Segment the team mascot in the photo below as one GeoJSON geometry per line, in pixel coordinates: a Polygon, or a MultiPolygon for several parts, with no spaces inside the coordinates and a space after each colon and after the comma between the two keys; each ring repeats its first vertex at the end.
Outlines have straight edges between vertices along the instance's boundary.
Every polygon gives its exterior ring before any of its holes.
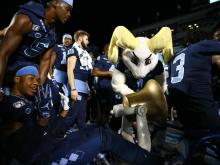
{"type": "Polygon", "coordinates": [[[173,51],[172,36],[170,28],[166,27],[162,27],[158,33],[151,38],[143,37],[135,37],[125,26],[117,26],[113,32],[109,47],[108,57],[111,62],[117,64],[112,76],[112,86],[115,92],[120,93],[123,98],[123,104],[115,105],[113,108],[112,113],[116,116],[122,115],[122,135],[129,140],[134,142],[134,141],[131,135],[132,133],[126,130],[130,127],[131,121],[128,120],[128,115],[135,114],[136,118],[136,121],[134,121],[137,132],[137,140],[139,145],[143,148],[149,151],[151,150],[151,143],[150,132],[148,126],[149,121],[153,122],[160,125],[165,123],[167,117],[168,111],[166,99],[163,92],[166,90],[165,76],[164,71],[163,64],[159,59],[159,53],[162,53],[163,61],[164,63],[168,63],[173,57],[173,51]],[[119,48],[123,49],[119,57],[119,48]],[[140,81],[142,85],[140,89],[140,81]]]}

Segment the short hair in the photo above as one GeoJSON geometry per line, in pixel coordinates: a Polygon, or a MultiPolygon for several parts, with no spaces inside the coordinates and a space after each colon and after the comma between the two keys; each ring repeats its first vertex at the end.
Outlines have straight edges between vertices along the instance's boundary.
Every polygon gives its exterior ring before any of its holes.
{"type": "Polygon", "coordinates": [[[77,30],[74,34],[74,40],[77,41],[78,40],[80,36],[85,36],[85,35],[89,37],[87,38],[90,38],[90,34],[87,32],[83,30],[77,30]]]}

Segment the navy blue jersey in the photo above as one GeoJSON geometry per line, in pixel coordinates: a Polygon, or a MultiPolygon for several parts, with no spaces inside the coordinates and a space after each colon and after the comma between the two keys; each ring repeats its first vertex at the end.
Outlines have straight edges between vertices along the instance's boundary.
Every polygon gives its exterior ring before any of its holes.
{"type": "Polygon", "coordinates": [[[66,72],[67,70],[67,57],[68,49],[70,48],[68,48],[62,44],[58,44],[54,46],[54,51],[56,52],[57,56],[57,57],[54,68],[58,70],[66,72]]]}
{"type": "Polygon", "coordinates": [[[32,1],[20,6],[20,10],[16,13],[17,15],[21,14],[25,14],[26,15],[31,19],[32,23],[32,30],[24,36],[22,42],[18,47],[14,53],[10,56],[9,61],[9,65],[11,65],[17,63],[21,61],[24,62],[32,62],[38,64],[41,56],[47,50],[55,44],[55,32],[54,28],[49,27],[44,23],[45,15],[44,17],[45,10],[43,5],[39,3],[32,1]]]}
{"type": "Polygon", "coordinates": [[[219,42],[212,40],[205,40],[194,44],[193,44],[176,54],[174,60],[169,64],[170,74],[169,80],[168,84],[170,88],[174,88],[177,89],[190,96],[202,98],[213,99],[213,96],[211,86],[211,81],[212,57],[210,56],[220,53],[220,46],[219,42]]]}
{"type": "Polygon", "coordinates": [[[92,59],[88,52],[80,47],[79,47],[77,43],[76,42],[72,45],[74,46],[68,51],[68,58],[72,56],[75,56],[77,60],[76,61],[75,67],[74,70],[74,75],[75,85],[77,92],[88,94],[89,93],[88,82],[91,78],[92,63],[92,59]]]}
{"type": "MultiPolygon", "coordinates": [[[[95,62],[95,63],[94,67],[99,69],[103,71],[109,71],[112,66],[113,68],[113,64],[111,64],[106,55],[100,55],[102,56],[98,56],[95,62]]],[[[111,88],[111,77],[109,76],[100,76],[98,80],[98,87],[101,88],[111,88]]]]}
{"type": "Polygon", "coordinates": [[[130,70],[126,67],[122,60],[119,60],[119,62],[117,66],[116,67],[118,70],[125,74],[126,78],[126,84],[127,84],[129,88],[133,89],[135,91],[138,89],[142,88],[143,86],[148,80],[153,79],[154,79],[155,76],[160,74],[163,73],[164,70],[163,65],[161,61],[158,61],[158,62],[155,68],[151,71],[143,78],[142,82],[142,86],[139,85],[140,81],[141,83],[140,79],[136,79],[132,74],[130,70]]]}
{"type": "Polygon", "coordinates": [[[75,56],[77,58],[74,71],[74,78],[82,81],[87,81],[89,77],[91,74],[91,70],[87,70],[85,66],[84,68],[81,64],[80,59],[80,55],[77,50],[77,49],[73,47],[73,48],[70,49],[68,55],[67,55],[68,57],[75,56]]]}
{"type": "Polygon", "coordinates": [[[76,132],[69,131],[64,138],[54,138],[40,127],[36,127],[34,130],[21,134],[20,131],[15,135],[14,135],[8,140],[7,149],[11,156],[12,156],[18,160],[22,163],[27,164],[36,164],[67,165],[80,165],[89,164],[96,157],[99,152],[108,151],[112,152],[121,159],[126,160],[131,163],[140,164],[157,164],[161,161],[158,156],[151,154],[147,151],[132,143],[124,139],[119,135],[108,129],[100,128],[96,126],[88,126],[88,128],[85,128],[79,131],[74,131],[76,132]],[[18,138],[23,143],[18,143],[18,140],[15,139],[18,138]]]}
{"type": "Polygon", "coordinates": [[[61,118],[56,120],[47,128],[34,125],[33,129],[25,129],[25,125],[26,127],[30,123],[25,121],[29,120],[33,121],[31,115],[33,111],[27,111],[28,106],[27,105],[31,106],[31,104],[25,104],[16,101],[24,101],[26,103],[30,103],[23,98],[15,96],[6,96],[7,98],[5,101],[5,106],[11,109],[3,109],[8,113],[7,117],[8,121],[11,120],[15,120],[17,121],[19,117],[27,119],[19,120],[23,123],[23,127],[8,137],[5,143],[5,148],[4,152],[15,158],[25,164],[52,164],[56,165],[61,164],[65,165],[68,164],[87,164],[92,161],[95,156],[99,153],[105,151],[109,151],[115,153],[121,159],[129,161],[131,163],[139,164],[148,163],[157,164],[158,157],[151,156],[147,151],[132,143],[124,139],[119,135],[108,129],[100,128],[96,126],[91,125],[79,131],[74,132],[70,130],[65,135],[65,130],[62,132],[56,130],[62,128],[63,124],[63,120],[61,118]],[[54,132],[56,136],[58,132],[60,133],[60,137],[54,136],[54,132]],[[15,99],[17,104],[13,102],[9,101],[15,99]]]}
{"type": "Polygon", "coordinates": [[[0,113],[4,123],[16,122],[20,122],[25,124],[25,125],[32,128],[36,120],[35,115],[36,117],[36,114],[33,109],[33,105],[32,102],[23,97],[19,96],[9,95],[7,97],[6,95],[1,105],[2,106],[1,109],[0,113]]]}
{"type": "Polygon", "coordinates": [[[98,56],[95,62],[94,68],[95,67],[96,67],[100,69],[105,71],[109,71],[109,70],[112,66],[112,65],[108,59],[106,55],[100,55],[102,56],[98,56]]]}

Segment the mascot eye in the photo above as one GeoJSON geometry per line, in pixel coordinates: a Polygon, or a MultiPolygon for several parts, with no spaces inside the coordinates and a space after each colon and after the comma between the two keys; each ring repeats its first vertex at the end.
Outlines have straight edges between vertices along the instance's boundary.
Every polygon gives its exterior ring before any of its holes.
{"type": "Polygon", "coordinates": [[[149,57],[145,59],[145,65],[147,65],[151,64],[151,59],[150,58],[152,54],[151,53],[149,57]]]}
{"type": "Polygon", "coordinates": [[[139,60],[135,54],[133,52],[133,57],[131,58],[131,62],[135,64],[136,66],[139,62],[139,60]]]}

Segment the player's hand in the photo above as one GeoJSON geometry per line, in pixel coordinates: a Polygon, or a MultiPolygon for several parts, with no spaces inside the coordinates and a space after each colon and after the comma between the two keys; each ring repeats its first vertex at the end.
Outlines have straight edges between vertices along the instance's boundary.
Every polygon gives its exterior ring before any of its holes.
{"type": "Polygon", "coordinates": [[[71,98],[73,101],[77,101],[78,94],[77,90],[73,90],[72,92],[71,90],[71,98]]]}

